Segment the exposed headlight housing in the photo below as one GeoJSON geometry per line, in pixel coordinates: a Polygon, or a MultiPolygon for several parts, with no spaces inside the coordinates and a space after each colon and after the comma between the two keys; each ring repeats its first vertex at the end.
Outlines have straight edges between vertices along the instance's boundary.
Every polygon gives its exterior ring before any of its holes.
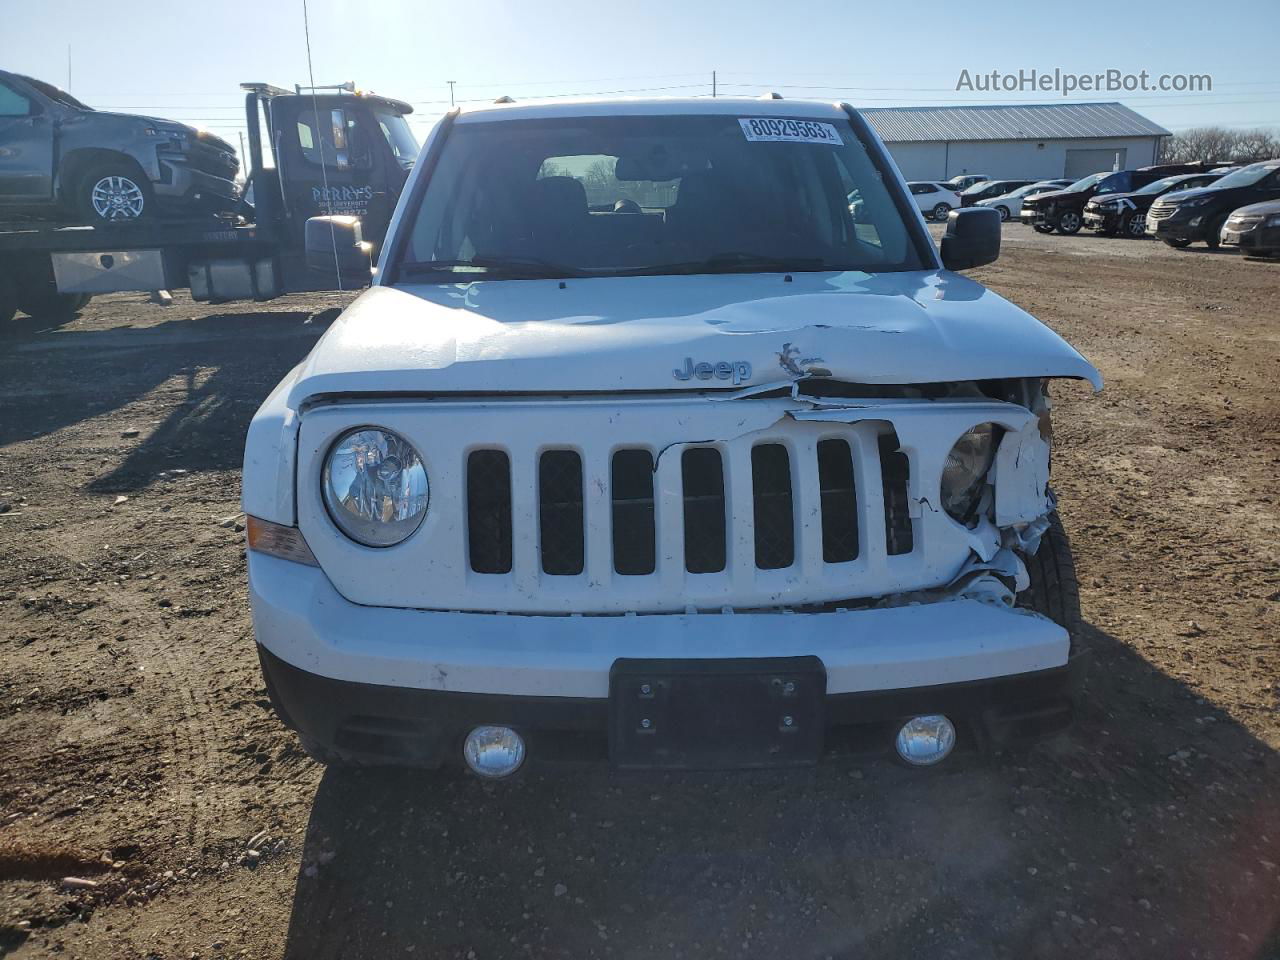
{"type": "Polygon", "coordinates": [[[1214,197],[1208,196],[1204,196],[1197,198],[1192,198],[1178,201],[1176,205],[1180,207],[1199,207],[1212,201],[1214,197]]]}
{"type": "Polygon", "coordinates": [[[325,459],[321,481],[323,500],[332,520],[345,535],[360,544],[372,547],[390,547],[402,542],[415,532],[425,518],[429,496],[428,476],[420,456],[408,441],[391,431],[370,425],[348,431],[336,440],[325,459]]]}
{"type": "Polygon", "coordinates": [[[1264,222],[1264,226],[1269,227],[1280,227],[1280,214],[1276,214],[1268,217],[1264,222]]]}
{"type": "Polygon", "coordinates": [[[990,423],[984,423],[972,428],[959,438],[948,454],[942,471],[941,502],[947,513],[959,522],[968,522],[979,502],[984,482],[993,462],[999,429],[990,423]]]}

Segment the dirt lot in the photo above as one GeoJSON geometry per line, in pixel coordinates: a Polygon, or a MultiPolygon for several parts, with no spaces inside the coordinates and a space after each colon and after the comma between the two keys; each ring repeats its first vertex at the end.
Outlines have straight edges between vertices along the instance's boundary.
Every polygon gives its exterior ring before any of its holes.
{"type": "Polygon", "coordinates": [[[1097,659],[1083,719],[1072,734],[996,760],[968,759],[922,775],[877,758],[840,760],[801,774],[636,777],[598,769],[538,772],[496,788],[456,775],[325,772],[306,759],[269,711],[252,646],[237,518],[242,434],[261,397],[316,339],[336,298],[289,299],[262,307],[152,306],[134,295],[94,300],[80,319],[53,330],[20,318],[0,332],[0,575],[0,955],[101,958],[672,957],[1280,957],[1280,571],[1280,265],[1137,241],[1044,237],[1011,225],[1002,261],[975,274],[1055,327],[1099,365],[1109,384],[1099,397],[1076,383],[1057,387],[1055,480],[1078,559],[1097,659]],[[64,890],[67,875],[97,886],[64,890]]]}

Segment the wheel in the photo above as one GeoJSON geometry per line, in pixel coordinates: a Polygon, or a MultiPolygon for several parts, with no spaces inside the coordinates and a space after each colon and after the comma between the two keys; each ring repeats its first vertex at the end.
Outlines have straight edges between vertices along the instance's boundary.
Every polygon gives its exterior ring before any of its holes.
{"type": "Polygon", "coordinates": [[[996,208],[1000,216],[1001,222],[1008,222],[1011,218],[1011,213],[1007,207],[1001,205],[997,205],[996,208]]]}
{"type": "Polygon", "coordinates": [[[61,294],[54,290],[28,291],[20,295],[17,306],[29,316],[42,321],[63,322],[74,318],[92,298],[88,294],[61,294]]]}
{"type": "Polygon", "coordinates": [[[1046,234],[1050,234],[1054,231],[1054,227],[1052,225],[1044,224],[1033,224],[1033,229],[1037,232],[1046,234]]]}
{"type": "Polygon", "coordinates": [[[0,268],[0,325],[7,323],[13,316],[18,308],[18,297],[16,285],[8,273],[0,268]]]}
{"type": "Polygon", "coordinates": [[[1219,248],[1221,231],[1229,215],[1224,214],[1212,221],[1208,227],[1205,240],[1207,247],[1211,250],[1215,250],[1219,248]]]}
{"type": "Polygon", "coordinates": [[[1165,239],[1164,242],[1170,246],[1179,249],[1187,247],[1192,242],[1188,239],[1182,238],[1176,239],[1165,239]]]}
{"type": "Polygon", "coordinates": [[[1146,219],[1145,214],[1137,212],[1133,212],[1123,219],[1120,228],[1120,232],[1131,238],[1141,238],[1145,236],[1146,228],[1146,219]]]}
{"type": "Polygon", "coordinates": [[[124,161],[109,161],[92,166],[79,180],[73,200],[74,211],[89,222],[129,222],[152,217],[155,213],[155,204],[151,184],[134,165],[124,161]]]}
{"type": "Polygon", "coordinates": [[[935,221],[941,222],[946,220],[951,210],[950,204],[942,203],[938,203],[932,210],[932,215],[935,221]]]}
{"type": "Polygon", "coordinates": [[[1067,210],[1058,216],[1056,226],[1059,232],[1065,235],[1072,235],[1076,233],[1081,229],[1082,221],[1080,214],[1071,210],[1067,210]]]}
{"type": "Polygon", "coordinates": [[[1018,596],[1017,605],[1042,614],[1066,629],[1070,638],[1072,654],[1079,653],[1085,645],[1084,625],[1080,607],[1079,586],[1069,541],[1057,512],[1050,514],[1050,526],[1042,537],[1036,553],[1025,560],[1031,586],[1018,596]]]}

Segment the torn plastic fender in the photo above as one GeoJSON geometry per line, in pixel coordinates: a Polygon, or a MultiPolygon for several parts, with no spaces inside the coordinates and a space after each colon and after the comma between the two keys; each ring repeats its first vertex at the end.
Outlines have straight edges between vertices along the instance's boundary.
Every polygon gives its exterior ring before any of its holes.
{"type": "Polygon", "coordinates": [[[1043,435],[1039,417],[1032,417],[1017,430],[1009,429],[1001,439],[991,476],[995,491],[995,523],[1001,528],[1030,523],[1050,512],[1053,507],[1048,488],[1049,478],[1050,444],[1043,435]]]}

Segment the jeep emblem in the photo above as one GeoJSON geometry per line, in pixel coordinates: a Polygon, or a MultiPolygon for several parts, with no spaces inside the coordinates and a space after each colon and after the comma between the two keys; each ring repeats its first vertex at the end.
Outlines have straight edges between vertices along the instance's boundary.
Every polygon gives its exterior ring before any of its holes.
{"type": "Polygon", "coordinates": [[[750,362],[740,360],[731,362],[726,361],[710,362],[696,362],[686,356],[683,368],[674,368],[673,375],[676,379],[683,380],[697,379],[708,380],[714,378],[722,380],[731,380],[735,386],[751,379],[752,369],[750,362]]]}

